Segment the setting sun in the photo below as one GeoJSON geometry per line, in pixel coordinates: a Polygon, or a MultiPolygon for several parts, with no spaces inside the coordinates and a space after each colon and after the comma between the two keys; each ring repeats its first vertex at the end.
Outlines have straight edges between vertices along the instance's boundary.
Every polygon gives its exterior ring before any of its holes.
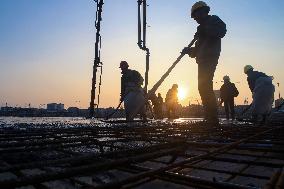
{"type": "Polygon", "coordinates": [[[181,100],[185,99],[186,95],[186,90],[183,88],[179,87],[178,90],[178,99],[181,100]]]}

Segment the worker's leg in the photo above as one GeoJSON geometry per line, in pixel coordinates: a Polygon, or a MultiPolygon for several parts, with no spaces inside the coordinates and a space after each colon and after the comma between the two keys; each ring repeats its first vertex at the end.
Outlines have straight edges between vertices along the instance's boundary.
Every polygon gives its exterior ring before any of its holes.
{"type": "Polygon", "coordinates": [[[234,98],[233,98],[229,100],[230,114],[231,112],[231,119],[234,120],[235,118],[234,104],[234,98]]]}
{"type": "Polygon", "coordinates": [[[226,101],[224,101],[224,105],[226,117],[227,120],[229,120],[229,103],[226,99],[226,101]]]}
{"type": "Polygon", "coordinates": [[[171,110],[169,104],[167,107],[167,114],[169,120],[171,117],[171,110]]]}
{"type": "Polygon", "coordinates": [[[252,121],[255,125],[258,121],[258,115],[256,114],[252,114],[252,121]]]}
{"type": "Polygon", "coordinates": [[[268,116],[267,114],[263,114],[262,117],[262,119],[260,123],[261,125],[265,124],[268,116]]]}
{"type": "Polygon", "coordinates": [[[157,109],[158,109],[158,113],[157,114],[159,119],[162,119],[163,117],[163,110],[161,105],[159,105],[157,109]]]}
{"type": "Polygon", "coordinates": [[[210,121],[218,121],[217,114],[217,108],[216,99],[215,95],[213,91],[213,82],[214,72],[215,72],[218,61],[217,57],[216,59],[210,59],[199,61],[198,62],[198,87],[199,91],[202,101],[204,107],[205,115],[210,121]]]}

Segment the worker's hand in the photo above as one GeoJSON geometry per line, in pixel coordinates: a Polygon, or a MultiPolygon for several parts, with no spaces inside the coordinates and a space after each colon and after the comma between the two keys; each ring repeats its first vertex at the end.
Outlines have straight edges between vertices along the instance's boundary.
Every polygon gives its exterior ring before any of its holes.
{"type": "Polygon", "coordinates": [[[196,57],[195,53],[196,55],[195,51],[195,48],[194,47],[190,47],[189,49],[189,47],[185,47],[182,51],[181,54],[188,54],[191,58],[195,58],[196,57]]]}
{"type": "Polygon", "coordinates": [[[194,48],[192,47],[186,47],[182,50],[181,54],[188,54],[190,57],[192,53],[193,55],[194,48]]]}
{"type": "Polygon", "coordinates": [[[185,47],[182,51],[181,54],[189,54],[190,52],[190,48],[189,47],[185,47]]]}

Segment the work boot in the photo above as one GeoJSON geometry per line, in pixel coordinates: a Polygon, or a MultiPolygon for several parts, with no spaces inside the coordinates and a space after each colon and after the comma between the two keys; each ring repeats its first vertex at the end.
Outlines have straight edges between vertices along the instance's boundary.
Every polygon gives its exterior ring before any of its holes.
{"type": "Polygon", "coordinates": [[[213,127],[221,125],[219,123],[219,119],[215,117],[211,117],[206,119],[205,118],[204,122],[206,125],[211,126],[213,127]]]}
{"type": "Polygon", "coordinates": [[[266,122],[267,118],[268,117],[264,114],[263,116],[262,114],[262,119],[259,123],[258,125],[260,126],[264,126],[266,122]]]}
{"type": "Polygon", "coordinates": [[[251,120],[254,126],[255,125],[256,125],[258,121],[258,115],[257,114],[253,114],[251,120]]]}

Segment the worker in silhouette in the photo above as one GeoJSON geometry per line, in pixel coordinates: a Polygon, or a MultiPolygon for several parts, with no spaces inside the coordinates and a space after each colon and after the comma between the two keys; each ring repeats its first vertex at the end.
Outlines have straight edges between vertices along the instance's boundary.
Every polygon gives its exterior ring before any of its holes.
{"type": "Polygon", "coordinates": [[[251,105],[252,115],[252,119],[254,123],[258,123],[262,124],[265,123],[267,116],[270,114],[274,98],[275,87],[272,83],[273,77],[269,76],[262,72],[254,71],[254,68],[250,65],[246,65],[244,68],[244,72],[247,76],[247,81],[250,89],[252,93],[253,101],[251,105]]]}
{"type": "Polygon", "coordinates": [[[128,121],[133,121],[133,120],[137,114],[141,114],[139,115],[144,119],[142,120],[146,120],[146,119],[145,99],[143,90],[141,86],[142,85],[144,80],[140,73],[138,71],[129,69],[129,64],[125,61],[121,61],[120,63],[120,67],[122,75],[121,80],[121,85],[120,102],[124,101],[125,113],[127,122],[128,121]]]}
{"type": "Polygon", "coordinates": [[[177,84],[173,84],[171,89],[169,89],[166,95],[165,103],[166,103],[167,112],[168,118],[173,119],[171,118],[176,118],[176,110],[178,106],[178,86],[177,84]]]}
{"type": "Polygon", "coordinates": [[[220,54],[221,50],[221,38],[225,37],[226,31],[226,26],[224,22],[217,16],[213,15],[209,15],[210,7],[206,3],[202,1],[197,1],[192,7],[191,12],[191,16],[199,25],[195,34],[194,38],[196,39],[195,46],[190,48],[186,47],[183,49],[182,54],[187,54],[191,57],[196,59],[196,63],[198,64],[198,88],[202,101],[204,109],[206,122],[214,124],[218,124],[219,123],[217,115],[217,107],[215,95],[213,91],[213,79],[216,68],[220,54]]]}
{"type": "Polygon", "coordinates": [[[226,119],[229,120],[229,114],[231,115],[231,119],[233,120],[235,119],[234,102],[234,98],[238,96],[239,93],[234,83],[230,82],[230,80],[229,76],[224,76],[223,78],[224,84],[221,86],[220,91],[220,96],[221,100],[220,104],[221,106],[224,101],[225,112],[226,114],[226,119]]]}
{"type": "Polygon", "coordinates": [[[163,99],[160,93],[158,93],[158,95],[159,96],[153,95],[149,98],[151,101],[153,106],[154,114],[156,119],[162,119],[163,117],[163,103],[164,105],[163,99]]]}

